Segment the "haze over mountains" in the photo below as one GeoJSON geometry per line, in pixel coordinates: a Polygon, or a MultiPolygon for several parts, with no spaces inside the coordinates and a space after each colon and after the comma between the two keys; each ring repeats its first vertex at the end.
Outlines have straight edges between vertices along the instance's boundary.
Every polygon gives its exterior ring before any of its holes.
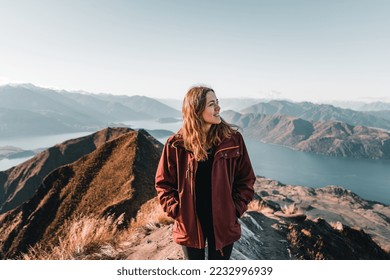
{"type": "MultiPolygon", "coordinates": [[[[308,102],[292,103],[294,102],[274,100],[266,103],[259,103],[251,106],[241,111],[241,113],[247,113],[271,115],[283,115],[296,117],[310,121],[340,121],[352,125],[357,125],[380,128],[390,130],[390,120],[373,115],[369,112],[363,112],[346,109],[338,108],[331,105],[323,104],[316,104],[308,102]]],[[[378,112],[374,113],[378,115],[378,112]]]]}
{"type": "MultiPolygon", "coordinates": [[[[221,97],[223,98],[219,98],[219,103],[222,108],[223,112],[225,110],[229,110],[240,111],[255,104],[257,104],[261,102],[266,102],[270,101],[269,99],[257,98],[247,98],[243,97],[231,98],[225,98],[221,97]]],[[[179,111],[181,111],[182,105],[183,100],[164,98],[159,98],[158,101],[179,111]]]]}
{"type": "Polygon", "coordinates": [[[389,111],[390,109],[390,103],[382,102],[383,101],[367,102],[363,102],[343,101],[330,101],[328,103],[338,107],[350,109],[358,111],[389,111]]]}
{"type": "Polygon", "coordinates": [[[59,134],[73,132],[96,131],[112,124],[124,121],[157,119],[165,116],[180,117],[181,113],[153,99],[143,96],[120,96],[104,94],[84,94],[64,91],[60,91],[37,87],[29,84],[24,84],[20,85],[8,85],[0,87],[0,138],[28,137],[29,136],[59,134]]]}
{"type": "MultiPolygon", "coordinates": [[[[366,104],[353,104],[367,111],[357,111],[326,104],[316,104],[308,102],[294,102],[279,100],[268,101],[263,99],[248,98],[221,99],[222,114],[228,121],[240,125],[248,136],[254,137],[264,142],[287,146],[297,150],[335,156],[354,157],[359,158],[386,159],[390,158],[389,137],[390,123],[390,104],[381,102],[366,104]]],[[[9,85],[0,87],[0,139],[89,131],[93,132],[111,125],[127,127],[123,122],[157,120],[165,122],[181,118],[180,107],[182,101],[174,100],[157,100],[142,96],[121,96],[106,94],[94,94],[60,91],[36,87],[29,84],[22,85],[9,85]]],[[[8,148],[0,147],[2,157],[9,157],[26,154],[33,154],[35,151],[21,151],[16,147],[8,148]]]]}

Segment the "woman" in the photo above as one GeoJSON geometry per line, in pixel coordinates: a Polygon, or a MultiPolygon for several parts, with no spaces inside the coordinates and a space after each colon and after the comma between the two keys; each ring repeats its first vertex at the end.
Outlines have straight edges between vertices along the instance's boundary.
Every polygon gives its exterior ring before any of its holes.
{"type": "Polygon", "coordinates": [[[252,200],[254,193],[253,186],[255,177],[247,151],[241,134],[219,116],[220,108],[215,93],[211,88],[203,87],[193,87],[187,93],[184,99],[182,108],[183,122],[182,128],[167,140],[156,172],[155,185],[160,203],[167,214],[175,220],[173,231],[174,241],[182,246],[186,259],[205,259],[205,249],[207,240],[208,254],[208,259],[229,259],[233,248],[233,243],[241,237],[241,230],[238,218],[246,211],[248,203],[252,200]]]}

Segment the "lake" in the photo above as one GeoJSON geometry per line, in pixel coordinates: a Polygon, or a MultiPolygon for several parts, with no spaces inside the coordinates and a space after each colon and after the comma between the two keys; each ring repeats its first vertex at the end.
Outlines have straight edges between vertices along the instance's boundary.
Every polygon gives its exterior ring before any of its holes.
{"type": "Polygon", "coordinates": [[[69,139],[77,138],[82,137],[94,133],[90,131],[88,132],[81,132],[62,134],[53,135],[45,136],[36,136],[27,138],[23,138],[5,139],[7,140],[0,139],[0,147],[7,146],[13,146],[18,147],[25,150],[31,150],[41,148],[50,147],[54,145],[65,141],[69,139]]]}
{"type": "Polygon", "coordinates": [[[363,198],[368,200],[372,200],[390,204],[390,160],[357,159],[325,156],[291,150],[289,148],[276,145],[262,143],[258,140],[245,138],[245,140],[252,164],[256,174],[265,177],[274,179],[286,184],[309,186],[315,188],[330,185],[337,185],[349,189],[363,198]]]}
{"type": "MultiPolygon", "coordinates": [[[[42,148],[47,148],[63,142],[70,139],[82,137],[90,134],[94,132],[79,132],[75,133],[71,133],[54,135],[44,136],[37,136],[26,138],[19,138],[3,140],[0,140],[0,147],[9,146],[13,146],[18,147],[25,150],[32,150],[42,148]]],[[[33,157],[25,157],[27,158],[4,159],[0,160],[0,171],[4,171],[25,161],[33,157]]]]}
{"type": "MultiPolygon", "coordinates": [[[[246,138],[245,140],[256,175],[274,179],[286,184],[299,185],[307,186],[316,188],[328,185],[337,185],[353,191],[364,199],[378,201],[383,203],[390,204],[390,160],[356,159],[324,156],[303,152],[295,151],[285,147],[270,144],[266,144],[254,139],[246,138]]],[[[56,136],[40,137],[25,139],[16,139],[11,142],[0,141],[0,146],[12,145],[25,149],[34,149],[42,147],[48,147],[64,141],[71,138],[79,137],[91,134],[91,132],[79,133],[65,134],[56,136]]],[[[172,131],[177,131],[181,124],[179,123],[170,123],[164,124],[154,121],[125,122],[135,128],[156,129],[164,129],[172,131]]],[[[8,160],[0,160],[0,170],[5,170],[27,159],[26,159],[8,160]]],[[[165,143],[166,138],[158,138],[160,142],[165,143]]]]}

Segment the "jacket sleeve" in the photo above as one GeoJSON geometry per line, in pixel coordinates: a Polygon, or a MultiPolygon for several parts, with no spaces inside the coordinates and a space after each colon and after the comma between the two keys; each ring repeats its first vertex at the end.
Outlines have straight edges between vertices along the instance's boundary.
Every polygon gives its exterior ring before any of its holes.
{"type": "Polygon", "coordinates": [[[174,148],[167,142],[164,147],[157,169],[155,179],[155,188],[157,192],[158,199],[164,211],[170,217],[175,219],[177,217],[179,205],[178,193],[177,178],[177,174],[175,155],[174,148]]]}
{"type": "Polygon", "coordinates": [[[249,202],[253,199],[254,195],[254,190],[253,186],[256,179],[250,160],[249,155],[247,151],[246,146],[241,134],[237,132],[239,137],[240,145],[240,157],[238,160],[235,172],[235,177],[233,185],[233,198],[236,208],[236,213],[237,217],[241,217],[243,213],[247,210],[249,202]]]}

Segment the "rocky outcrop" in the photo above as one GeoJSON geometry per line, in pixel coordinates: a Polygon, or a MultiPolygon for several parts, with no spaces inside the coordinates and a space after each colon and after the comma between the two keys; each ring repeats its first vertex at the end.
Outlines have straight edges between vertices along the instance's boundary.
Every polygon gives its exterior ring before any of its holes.
{"type": "MultiPolygon", "coordinates": [[[[294,210],[289,212],[304,213],[308,220],[315,221],[319,221],[323,220],[330,224],[336,229],[343,229],[351,233],[351,228],[358,232],[363,231],[367,235],[386,252],[390,252],[390,206],[377,202],[365,200],[349,190],[343,188],[338,186],[328,186],[320,188],[311,188],[302,186],[286,185],[274,180],[261,177],[257,177],[255,188],[260,197],[252,203],[258,203],[260,200],[262,205],[267,205],[263,208],[272,209],[270,212],[274,217],[274,212],[279,211],[284,207],[294,210]]],[[[321,227],[326,230],[325,222],[319,222],[316,227],[321,227]]],[[[308,228],[314,224],[301,224],[308,228]]],[[[253,209],[259,209],[256,205],[253,209]]],[[[359,242],[365,242],[362,238],[359,242]]],[[[360,236],[360,233],[355,234],[360,236]]]]}
{"type": "Polygon", "coordinates": [[[390,254],[386,252],[372,240],[371,236],[361,230],[354,229],[338,222],[333,226],[323,219],[319,218],[314,221],[310,220],[306,220],[301,223],[291,223],[286,227],[287,237],[292,256],[297,259],[338,260],[390,260],[390,254]]]}

